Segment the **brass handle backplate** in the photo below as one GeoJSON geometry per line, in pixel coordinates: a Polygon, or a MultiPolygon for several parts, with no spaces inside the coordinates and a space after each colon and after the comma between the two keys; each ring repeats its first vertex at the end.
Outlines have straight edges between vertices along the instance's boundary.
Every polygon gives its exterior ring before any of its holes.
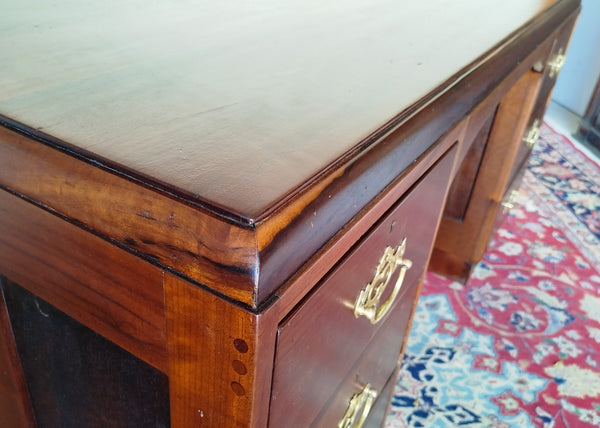
{"type": "Polygon", "coordinates": [[[377,395],[377,392],[371,388],[370,383],[364,386],[361,392],[352,396],[345,414],[338,424],[338,428],[360,428],[364,423],[369,413],[377,395]]]}
{"type": "Polygon", "coordinates": [[[373,324],[378,323],[387,313],[398,295],[403,283],[406,271],[412,267],[412,262],[404,257],[406,246],[406,238],[404,238],[399,246],[395,249],[388,246],[380,260],[373,278],[360,292],[355,302],[354,309],[354,314],[356,318],[363,316],[367,318],[373,324]],[[379,302],[397,267],[401,267],[393,290],[389,297],[384,303],[380,304],[379,302]]]}
{"type": "Polygon", "coordinates": [[[562,48],[561,48],[557,54],[552,57],[552,58],[548,63],[549,70],[549,74],[548,74],[550,78],[554,78],[558,75],[562,68],[565,62],[566,57],[562,48]]]}
{"type": "Polygon", "coordinates": [[[541,127],[539,119],[535,119],[532,125],[527,134],[523,139],[523,141],[529,149],[532,149],[536,143],[540,135],[541,127]]]}

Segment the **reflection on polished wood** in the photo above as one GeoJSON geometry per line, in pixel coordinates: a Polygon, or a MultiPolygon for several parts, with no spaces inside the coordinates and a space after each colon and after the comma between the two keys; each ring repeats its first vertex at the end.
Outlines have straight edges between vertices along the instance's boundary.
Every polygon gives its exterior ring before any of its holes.
{"type": "MultiPolygon", "coordinates": [[[[443,0],[408,4],[389,0],[352,0],[342,3],[261,0],[257,2],[127,1],[62,2],[59,6],[36,0],[24,0],[5,7],[0,17],[0,126],[0,275],[64,314],[64,324],[80,323],[113,346],[168,379],[170,422],[172,427],[223,426],[336,426],[367,383],[376,395],[371,412],[357,408],[346,420],[376,427],[385,414],[426,268],[466,279],[503,214],[502,204],[518,183],[534,140],[533,125],[542,115],[579,8],[579,0],[465,0],[448,7],[443,0]],[[357,296],[364,289],[376,304],[363,310],[376,323],[354,313],[357,296]],[[379,261],[386,248],[400,248],[392,267],[385,271],[379,261]]],[[[0,310],[0,409],[16,408],[10,425],[33,426],[30,395],[34,388],[22,373],[27,352],[3,306],[0,310]]],[[[96,375],[108,385],[116,375],[125,389],[138,387],[117,373],[105,370],[96,375]]],[[[59,358],[61,365],[76,364],[86,356],[72,352],[59,358]]],[[[44,348],[62,350],[60,340],[48,335],[44,348]]],[[[125,417],[110,422],[110,426],[127,426],[125,417]]],[[[103,403],[119,400],[108,392],[103,403]]]]}

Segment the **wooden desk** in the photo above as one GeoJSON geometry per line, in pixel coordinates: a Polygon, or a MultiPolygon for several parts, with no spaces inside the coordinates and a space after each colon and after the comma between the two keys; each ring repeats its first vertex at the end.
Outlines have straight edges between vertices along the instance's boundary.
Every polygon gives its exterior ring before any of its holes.
{"type": "Polygon", "coordinates": [[[504,195],[516,184],[530,148],[521,143],[542,113],[580,4],[578,0],[539,0],[465,1],[449,6],[441,0],[408,6],[389,1],[311,2],[146,2],[64,2],[59,6],[28,0],[6,8],[0,19],[0,269],[3,301],[0,307],[0,426],[80,427],[85,426],[350,426],[381,423],[426,266],[464,278],[487,242],[504,195]]]}

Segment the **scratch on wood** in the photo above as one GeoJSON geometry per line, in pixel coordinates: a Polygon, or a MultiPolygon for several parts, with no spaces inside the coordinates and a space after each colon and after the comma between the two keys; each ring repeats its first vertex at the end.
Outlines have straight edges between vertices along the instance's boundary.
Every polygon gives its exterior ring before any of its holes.
{"type": "Polygon", "coordinates": [[[152,220],[156,220],[157,219],[153,217],[151,212],[146,210],[144,210],[138,213],[137,214],[137,215],[143,218],[152,220]]]}
{"type": "Polygon", "coordinates": [[[201,111],[195,114],[194,115],[194,116],[198,116],[204,114],[213,112],[228,108],[238,104],[240,103],[236,102],[234,103],[232,103],[221,106],[214,108],[206,110],[201,111]]]}

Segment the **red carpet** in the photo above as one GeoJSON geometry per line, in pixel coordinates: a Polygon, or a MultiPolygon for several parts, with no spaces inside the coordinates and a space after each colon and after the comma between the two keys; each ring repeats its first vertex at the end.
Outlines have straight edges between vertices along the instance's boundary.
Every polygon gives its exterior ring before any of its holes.
{"type": "Polygon", "coordinates": [[[420,299],[386,427],[513,427],[576,428],[600,426],[600,171],[597,165],[575,148],[567,138],[544,126],[521,187],[517,203],[494,236],[483,259],[466,286],[429,273],[420,299]]]}

